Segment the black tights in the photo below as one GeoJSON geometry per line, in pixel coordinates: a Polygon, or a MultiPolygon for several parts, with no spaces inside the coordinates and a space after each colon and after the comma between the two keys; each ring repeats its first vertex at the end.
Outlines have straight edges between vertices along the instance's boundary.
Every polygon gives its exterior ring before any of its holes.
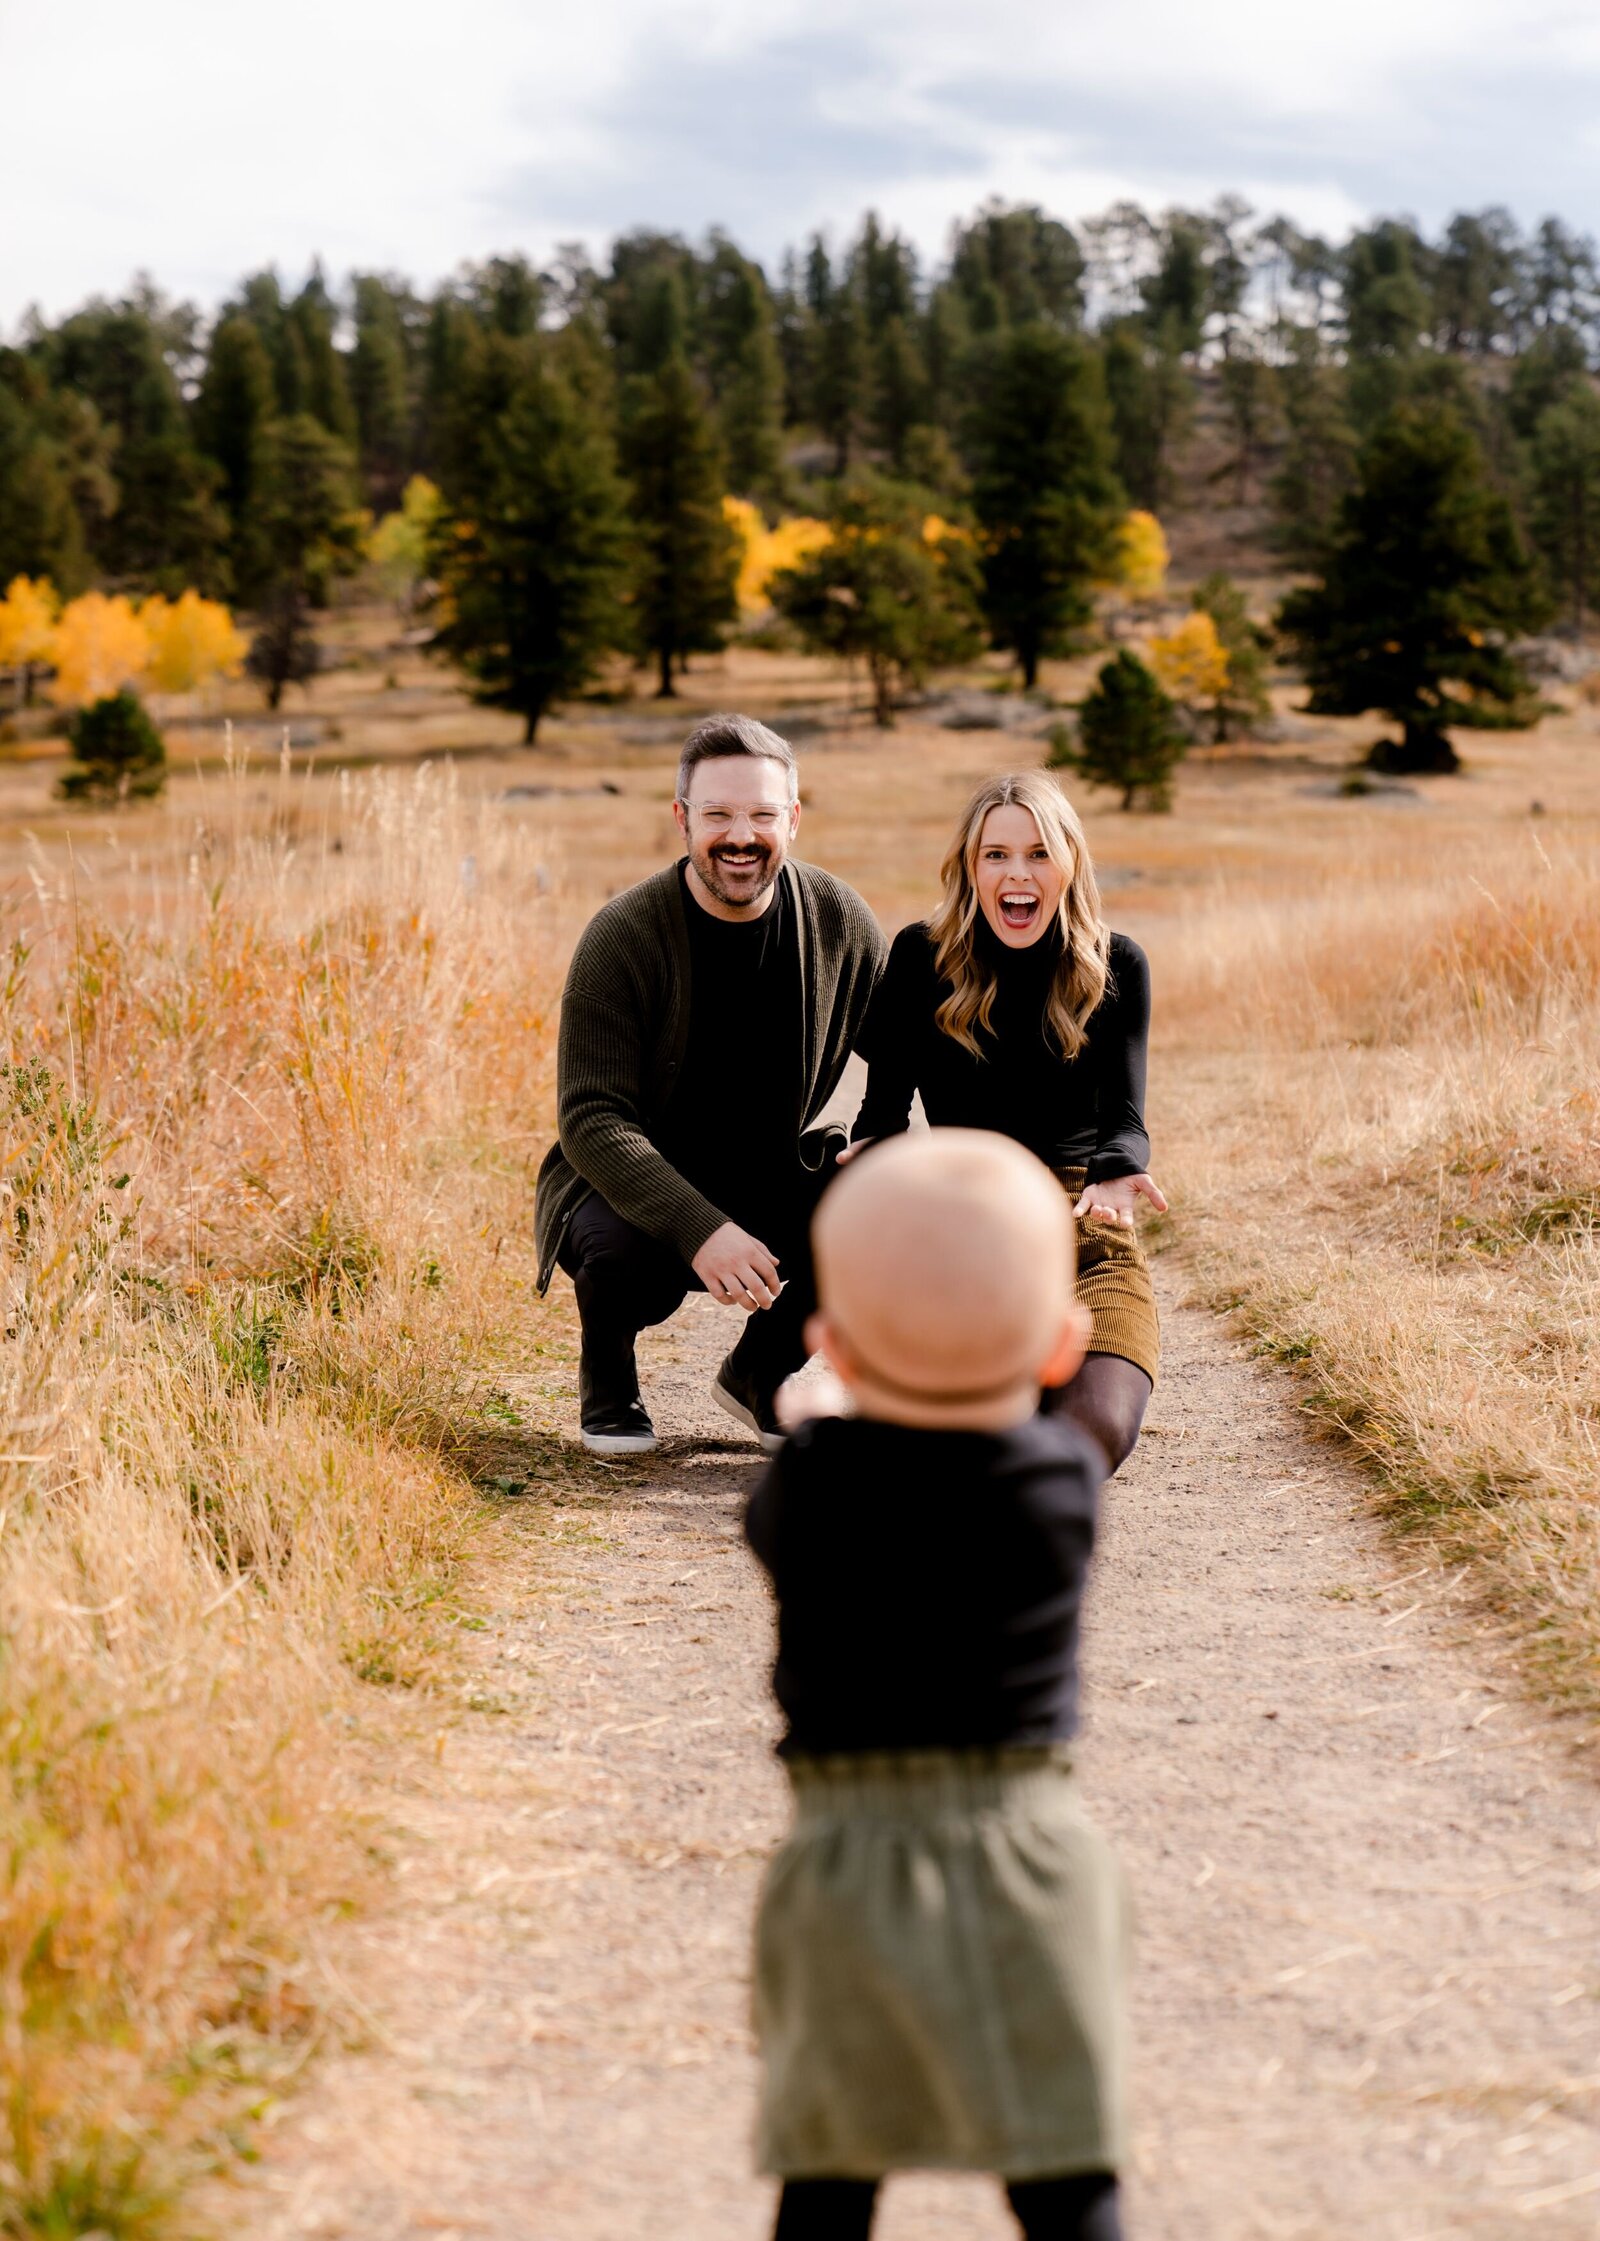
{"type": "MultiPolygon", "coordinates": [[[[1121,2241],[1117,2180],[1111,2173],[1099,2172],[1010,2183],[1006,2193],[1026,2241],[1121,2241]]],[[[869,2179],[816,2178],[786,2180],[780,2199],[773,2241],[868,2241],[879,2183],[869,2179]]]]}
{"type": "Polygon", "coordinates": [[[1045,1393],[1041,1403],[1044,1414],[1068,1417],[1094,1438],[1106,1456],[1109,1471],[1114,1473],[1135,1447],[1153,1387],[1148,1374],[1122,1357],[1106,1354],[1090,1354],[1069,1384],[1045,1393]]]}

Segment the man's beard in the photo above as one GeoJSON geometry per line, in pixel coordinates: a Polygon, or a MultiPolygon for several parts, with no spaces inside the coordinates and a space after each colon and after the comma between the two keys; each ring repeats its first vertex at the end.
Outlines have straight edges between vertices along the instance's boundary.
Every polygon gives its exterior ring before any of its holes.
{"type": "Polygon", "coordinates": [[[770,843],[758,841],[743,846],[743,854],[758,852],[762,860],[759,869],[747,868],[741,872],[738,886],[731,885],[719,866],[718,858],[728,850],[728,844],[718,842],[693,853],[692,859],[696,872],[707,889],[718,901],[731,908],[747,908],[759,901],[773,885],[782,868],[783,853],[770,843]]]}

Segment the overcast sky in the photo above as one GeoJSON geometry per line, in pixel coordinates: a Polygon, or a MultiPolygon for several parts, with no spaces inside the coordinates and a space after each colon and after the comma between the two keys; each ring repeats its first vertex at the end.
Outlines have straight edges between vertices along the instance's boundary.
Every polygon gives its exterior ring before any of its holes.
{"type": "Polygon", "coordinates": [[[765,260],[818,225],[842,233],[870,204],[937,257],[950,219],[995,193],[1079,218],[1120,197],[1204,205],[1225,189],[1335,233],[1370,213],[1408,211],[1432,226],[1454,209],[1504,201],[1526,224],[1553,210],[1584,231],[1600,228],[1600,9],[1585,0],[1095,0],[448,0],[0,0],[0,333],[32,302],[53,315],[146,269],[166,290],[214,305],[242,273],[272,262],[293,278],[319,253],[332,274],[388,268],[431,283],[465,258],[583,238],[598,251],[615,231],[642,224],[697,233],[718,222],[765,260]]]}

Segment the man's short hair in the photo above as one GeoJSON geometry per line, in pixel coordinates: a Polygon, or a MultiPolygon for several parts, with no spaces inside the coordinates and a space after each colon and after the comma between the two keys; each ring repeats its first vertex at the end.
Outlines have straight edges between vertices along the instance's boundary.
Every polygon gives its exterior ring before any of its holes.
{"type": "Polygon", "coordinates": [[[681,751],[676,782],[676,798],[686,803],[695,768],[704,761],[737,757],[765,758],[781,765],[789,774],[791,799],[798,795],[798,771],[794,751],[786,740],[758,720],[742,714],[718,712],[701,719],[688,734],[681,751]]]}

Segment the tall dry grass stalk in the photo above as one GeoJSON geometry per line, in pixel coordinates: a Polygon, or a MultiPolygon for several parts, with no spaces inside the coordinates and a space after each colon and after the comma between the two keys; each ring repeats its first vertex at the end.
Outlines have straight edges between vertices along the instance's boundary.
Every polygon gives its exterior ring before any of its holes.
{"type": "Polygon", "coordinates": [[[332,1739],[358,1708],[362,1683],[423,1676],[470,1509],[447,1445],[472,1417],[474,1362],[522,1280],[529,1156],[551,1055],[535,921],[542,875],[527,837],[492,808],[468,809],[446,775],[376,776],[319,795],[283,774],[265,800],[251,773],[233,770],[197,827],[173,817],[152,856],[99,846],[75,866],[39,860],[12,922],[0,1004],[0,1808],[7,1862],[0,1912],[0,2232],[159,2231],[189,2168],[213,2154],[251,2084],[295,2059],[327,1998],[316,1959],[319,1924],[360,1890],[363,1836],[332,1739]]]}
{"type": "Polygon", "coordinates": [[[1302,1369],[1312,1409],[1355,1441],[1378,1470],[1396,1517],[1481,1566],[1485,1589],[1549,1689],[1592,1718],[1600,1709],[1600,856],[1590,845],[1542,845],[1536,827],[1523,823],[1445,862],[1422,846],[1402,856],[1351,858],[1316,883],[1225,876],[1160,956],[1165,1134],[1214,1295],[1239,1305],[1268,1348],[1302,1369]]]}

